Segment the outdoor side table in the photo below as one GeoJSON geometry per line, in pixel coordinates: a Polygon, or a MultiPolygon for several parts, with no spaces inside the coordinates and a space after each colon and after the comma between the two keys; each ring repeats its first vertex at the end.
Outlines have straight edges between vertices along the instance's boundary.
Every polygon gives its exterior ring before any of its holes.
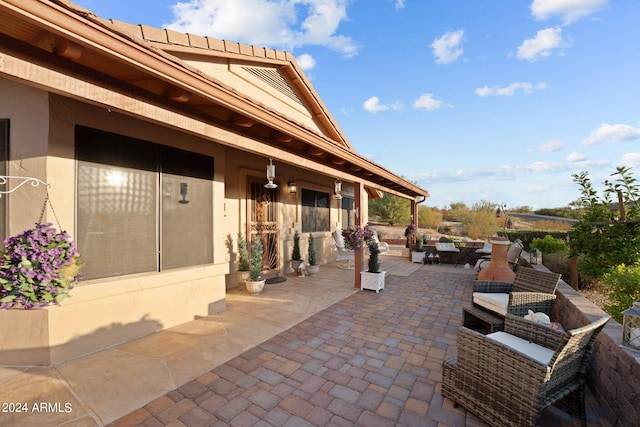
{"type": "Polygon", "coordinates": [[[467,306],[463,308],[463,326],[476,331],[486,334],[498,331],[504,331],[504,318],[483,309],[473,306],[467,306]]]}

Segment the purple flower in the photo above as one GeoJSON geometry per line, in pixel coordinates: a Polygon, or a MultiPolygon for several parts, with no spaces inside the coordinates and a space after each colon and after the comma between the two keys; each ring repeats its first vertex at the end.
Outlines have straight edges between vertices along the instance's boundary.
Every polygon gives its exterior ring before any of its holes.
{"type": "Polygon", "coordinates": [[[39,308],[53,303],[57,304],[59,298],[64,297],[77,281],[79,277],[76,271],[71,279],[59,273],[61,269],[72,264],[79,254],[67,231],[57,232],[51,223],[37,223],[33,229],[26,230],[19,235],[7,238],[4,242],[6,251],[0,258],[0,300],[5,300],[0,304],[0,308],[9,309],[16,306],[20,306],[24,308],[39,308]]]}
{"type": "Polygon", "coordinates": [[[348,228],[342,231],[342,233],[345,243],[345,247],[348,249],[358,249],[362,248],[364,244],[369,242],[373,235],[373,231],[366,226],[363,228],[357,225],[348,228]]]}

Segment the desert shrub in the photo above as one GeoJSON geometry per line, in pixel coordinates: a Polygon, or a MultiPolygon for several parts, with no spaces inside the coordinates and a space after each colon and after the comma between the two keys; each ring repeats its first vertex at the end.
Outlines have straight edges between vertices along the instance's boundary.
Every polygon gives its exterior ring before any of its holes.
{"type": "Polygon", "coordinates": [[[433,207],[423,206],[418,206],[418,222],[421,227],[429,228],[434,229],[442,222],[443,217],[442,212],[438,209],[433,207]]]}
{"type": "Polygon", "coordinates": [[[591,279],[598,279],[616,265],[635,265],[640,257],[640,206],[637,202],[640,198],[640,186],[632,175],[630,168],[618,167],[612,176],[618,177],[612,182],[605,180],[603,195],[599,197],[586,172],[573,175],[574,180],[581,188],[580,203],[585,206],[581,219],[575,224],[571,233],[571,256],[583,255],[579,267],[581,275],[591,279]],[[626,215],[626,220],[620,220],[618,213],[612,209],[613,203],[613,194],[621,198],[626,215]]]}
{"type": "Polygon", "coordinates": [[[471,215],[465,218],[463,222],[467,236],[473,239],[485,239],[492,235],[494,235],[499,227],[497,219],[494,210],[489,211],[484,210],[478,211],[471,215]]]}
{"type": "Polygon", "coordinates": [[[547,235],[542,238],[536,238],[531,242],[530,247],[532,249],[536,249],[540,250],[544,254],[549,254],[566,251],[568,249],[566,243],[561,239],[555,238],[550,235],[547,235]]]}
{"type": "Polygon", "coordinates": [[[622,316],[621,312],[632,306],[634,301],[640,301],[640,264],[628,266],[623,264],[611,268],[608,272],[603,275],[601,279],[601,288],[607,296],[609,301],[605,306],[605,310],[617,321],[622,323],[622,316]]]}

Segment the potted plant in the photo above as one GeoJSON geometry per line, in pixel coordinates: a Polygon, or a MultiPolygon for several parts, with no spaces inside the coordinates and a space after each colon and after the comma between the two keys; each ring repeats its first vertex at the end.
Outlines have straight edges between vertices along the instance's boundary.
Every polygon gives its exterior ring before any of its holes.
{"type": "Polygon", "coordinates": [[[379,257],[380,251],[377,242],[369,241],[368,244],[369,251],[368,270],[361,272],[361,290],[368,289],[375,290],[377,294],[380,290],[384,289],[384,284],[386,273],[385,271],[380,271],[380,264],[379,257]]]}
{"type": "Polygon", "coordinates": [[[315,246],[313,235],[310,232],[308,243],[308,260],[307,273],[310,275],[314,275],[318,273],[319,269],[319,265],[317,264],[315,246]]]}
{"type": "Polygon", "coordinates": [[[78,281],[80,267],[79,254],[72,240],[66,231],[57,232],[51,223],[36,223],[34,228],[26,230],[19,235],[5,239],[5,251],[0,259],[0,308],[8,309],[15,308],[31,309],[43,307],[53,304],[57,305],[68,296],[69,292],[78,281]]]}
{"type": "Polygon", "coordinates": [[[251,253],[251,258],[248,278],[245,282],[246,289],[251,294],[260,294],[264,288],[265,282],[264,278],[262,276],[262,264],[263,246],[261,240],[256,236],[252,242],[251,253]]]}
{"type": "Polygon", "coordinates": [[[239,232],[237,235],[238,243],[238,258],[237,279],[238,283],[242,283],[246,281],[249,276],[249,272],[250,266],[246,240],[243,234],[239,232]]]}
{"type": "Polygon", "coordinates": [[[300,235],[297,230],[294,233],[293,242],[293,246],[291,258],[291,267],[294,273],[298,271],[298,268],[302,262],[300,248],[300,235]]]}
{"type": "Polygon", "coordinates": [[[411,252],[411,257],[412,263],[423,263],[425,255],[425,253],[423,247],[423,238],[421,237],[416,239],[416,250],[411,252]]]}

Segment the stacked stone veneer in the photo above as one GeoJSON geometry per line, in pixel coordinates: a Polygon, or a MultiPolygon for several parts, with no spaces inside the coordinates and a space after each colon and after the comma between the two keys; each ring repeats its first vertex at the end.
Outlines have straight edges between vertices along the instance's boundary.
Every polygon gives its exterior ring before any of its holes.
{"type": "MultiPolygon", "coordinates": [[[[606,413],[607,418],[616,426],[637,426],[640,419],[640,351],[629,350],[621,345],[622,333],[622,326],[612,319],[607,324],[596,340],[591,368],[588,372],[588,384],[594,395],[606,413]]],[[[556,316],[566,329],[576,328],[584,325],[607,314],[577,292],[566,283],[561,281],[556,292],[557,298],[555,306],[556,316]]],[[[545,268],[540,265],[536,268],[545,268]]]]}

